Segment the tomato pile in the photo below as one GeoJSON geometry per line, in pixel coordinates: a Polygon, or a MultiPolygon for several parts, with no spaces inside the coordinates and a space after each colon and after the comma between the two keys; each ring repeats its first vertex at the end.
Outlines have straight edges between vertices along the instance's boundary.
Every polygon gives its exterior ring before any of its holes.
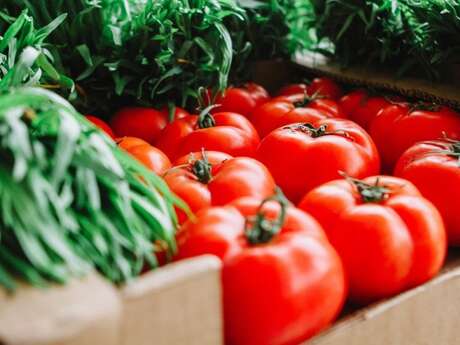
{"type": "Polygon", "coordinates": [[[170,109],[124,108],[114,115],[111,126],[89,118],[115,139],[119,145],[164,179],[172,191],[184,201],[193,213],[191,218],[181,209],[176,209],[179,219],[177,260],[204,254],[214,254],[223,261],[222,279],[226,344],[295,344],[311,337],[329,325],[340,313],[345,302],[363,305],[392,296],[429,280],[439,272],[446,256],[447,246],[460,246],[460,213],[456,212],[456,201],[460,199],[460,115],[445,106],[410,101],[361,89],[345,94],[340,86],[328,78],[317,78],[311,83],[286,85],[272,98],[262,86],[252,83],[230,88],[197,114],[191,114],[180,108],[170,109]]]}

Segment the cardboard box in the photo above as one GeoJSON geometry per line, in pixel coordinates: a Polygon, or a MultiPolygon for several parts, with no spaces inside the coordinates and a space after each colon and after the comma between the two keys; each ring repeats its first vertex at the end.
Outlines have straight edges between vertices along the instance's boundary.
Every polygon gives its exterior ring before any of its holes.
{"type": "Polygon", "coordinates": [[[93,273],[81,280],[75,280],[64,286],[51,286],[45,289],[39,289],[23,284],[12,296],[0,289],[0,344],[5,345],[174,345],[184,344],[197,345],[209,345],[222,344],[223,328],[221,302],[220,271],[221,264],[219,258],[209,255],[198,257],[170,264],[144,275],[121,289],[117,289],[98,275],[93,273]]]}

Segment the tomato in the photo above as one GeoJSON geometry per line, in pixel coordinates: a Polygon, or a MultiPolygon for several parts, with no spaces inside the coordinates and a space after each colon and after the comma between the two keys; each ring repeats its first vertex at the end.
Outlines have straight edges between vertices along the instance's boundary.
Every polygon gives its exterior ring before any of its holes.
{"type": "Polygon", "coordinates": [[[248,83],[240,87],[229,87],[223,94],[216,97],[215,104],[220,105],[213,110],[213,113],[222,112],[233,112],[245,116],[249,116],[256,107],[268,101],[270,97],[267,91],[261,86],[254,83],[248,83]]]}
{"type": "Polygon", "coordinates": [[[287,85],[280,89],[279,93],[278,91],[278,96],[286,96],[300,94],[307,94],[307,84],[301,83],[297,83],[299,84],[291,84],[287,85]]]}
{"type": "Polygon", "coordinates": [[[94,116],[90,115],[85,115],[86,119],[91,122],[106,133],[107,135],[113,139],[115,138],[115,136],[112,130],[108,124],[104,121],[94,116]]]}
{"type": "MultiPolygon", "coordinates": [[[[164,127],[168,124],[169,112],[167,108],[165,108],[160,111],[152,108],[136,107],[128,107],[120,110],[112,117],[111,124],[113,129],[117,136],[130,136],[139,138],[145,140],[150,144],[154,144],[164,127]]],[[[186,111],[180,108],[176,108],[175,114],[176,118],[182,118],[188,114],[186,111]]]]}
{"type": "Polygon", "coordinates": [[[173,120],[184,118],[190,116],[190,113],[189,113],[184,109],[180,107],[174,106],[174,111],[171,115],[170,110],[167,106],[164,107],[160,109],[160,112],[163,113],[166,118],[170,122],[175,121],[173,120]]]}
{"type": "Polygon", "coordinates": [[[297,107],[305,107],[314,109],[319,111],[325,115],[327,115],[330,117],[342,118],[346,118],[345,114],[344,114],[339,105],[335,100],[324,98],[320,96],[310,97],[303,94],[293,94],[295,95],[283,96],[279,96],[273,99],[273,101],[281,101],[288,102],[292,104],[297,107]]]}
{"type": "Polygon", "coordinates": [[[192,152],[179,158],[174,162],[174,166],[180,166],[189,164],[194,162],[194,161],[206,158],[210,164],[215,165],[223,163],[225,161],[234,158],[230,155],[222,152],[216,151],[206,151],[204,155],[203,152],[192,152]]]}
{"type": "Polygon", "coordinates": [[[204,254],[215,254],[223,260],[222,276],[224,309],[224,327],[226,344],[250,345],[261,344],[286,345],[300,343],[326,327],[335,319],[341,309],[345,296],[345,288],[343,270],[340,260],[326,238],[319,224],[309,215],[284,202],[280,213],[280,206],[273,202],[266,202],[261,206],[260,201],[252,198],[242,198],[224,207],[211,207],[198,212],[196,220],[187,222],[179,231],[178,238],[179,258],[186,258],[204,254]]]}
{"type": "Polygon", "coordinates": [[[427,199],[423,198],[415,186],[406,180],[387,176],[373,176],[362,181],[354,180],[335,180],[316,188],[306,195],[299,205],[300,208],[310,213],[322,224],[330,240],[342,259],[349,282],[350,298],[355,303],[364,304],[394,295],[402,291],[423,283],[430,279],[441,269],[446,253],[446,238],[444,226],[439,212],[427,199]]]}
{"type": "Polygon", "coordinates": [[[282,126],[294,123],[303,122],[310,122],[329,117],[332,117],[329,112],[322,111],[285,100],[273,100],[260,106],[255,109],[250,118],[251,122],[257,130],[261,138],[265,137],[267,135],[272,131],[282,126]]]}
{"type": "Polygon", "coordinates": [[[332,80],[328,78],[315,78],[307,88],[307,94],[311,96],[317,94],[334,100],[338,100],[343,94],[341,87],[337,83],[332,80]]]}
{"type": "Polygon", "coordinates": [[[368,130],[373,120],[382,109],[392,104],[392,100],[384,97],[369,95],[365,90],[357,90],[341,98],[339,104],[342,110],[348,117],[348,118],[357,123],[365,129],[368,130]]]}
{"type": "Polygon", "coordinates": [[[217,113],[212,115],[205,111],[199,116],[191,116],[177,120],[169,124],[164,130],[157,142],[157,147],[167,154],[170,159],[174,160],[183,155],[196,151],[201,151],[202,149],[220,151],[235,156],[254,156],[258,144],[260,140],[257,132],[249,121],[244,116],[234,113],[227,112],[217,113]]]}
{"type": "Polygon", "coordinates": [[[401,103],[388,106],[379,113],[371,124],[370,133],[376,144],[381,156],[384,170],[391,172],[399,158],[407,149],[419,141],[430,140],[435,140],[441,138],[445,135],[453,139],[460,139],[460,115],[446,107],[440,106],[425,107],[425,109],[411,109],[409,104],[401,103]]]}
{"type": "Polygon", "coordinates": [[[446,139],[434,141],[424,142],[416,144],[407,150],[401,157],[396,166],[395,175],[406,179],[410,181],[419,189],[423,196],[432,202],[439,210],[443,218],[446,227],[449,245],[454,246],[460,246],[460,214],[458,211],[458,200],[460,200],[460,168],[459,164],[460,150],[460,142],[446,139]]]}
{"type": "Polygon", "coordinates": [[[351,176],[360,178],[377,174],[379,170],[379,157],[374,144],[369,136],[361,127],[349,120],[328,118],[308,123],[299,123],[282,127],[272,132],[261,141],[257,153],[257,158],[266,165],[279,185],[291,201],[298,202],[305,193],[321,184],[340,177],[339,171],[345,172],[351,176]]]}
{"type": "Polygon", "coordinates": [[[126,151],[142,163],[148,168],[157,174],[161,175],[171,168],[172,165],[168,157],[160,150],[152,146],[141,139],[132,137],[124,137],[117,140],[118,146],[126,151]]]}
{"type": "MultiPolygon", "coordinates": [[[[231,158],[219,163],[222,157],[220,152],[215,152],[211,151],[206,153],[200,157],[193,156],[189,158],[189,163],[170,169],[164,176],[165,181],[173,192],[188,204],[192,212],[196,213],[199,210],[212,205],[224,205],[238,198],[245,196],[250,196],[262,199],[273,194],[276,186],[270,173],[264,165],[254,159],[245,157],[231,158]]],[[[186,219],[185,215],[182,211],[178,210],[179,221],[182,222],[186,219]]]]}

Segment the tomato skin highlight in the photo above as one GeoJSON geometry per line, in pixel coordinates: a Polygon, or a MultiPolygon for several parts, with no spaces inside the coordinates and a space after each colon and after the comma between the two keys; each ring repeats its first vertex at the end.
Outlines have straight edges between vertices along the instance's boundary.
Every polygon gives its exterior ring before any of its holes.
{"type": "Polygon", "coordinates": [[[286,96],[300,94],[307,94],[307,91],[308,85],[304,83],[299,83],[297,84],[289,84],[281,88],[278,93],[277,96],[286,96]]]}
{"type": "MultiPolygon", "coordinates": [[[[116,113],[114,115],[111,121],[111,125],[115,133],[119,137],[127,136],[130,137],[136,137],[146,141],[153,146],[159,136],[168,123],[169,113],[168,109],[164,108],[160,111],[152,108],[138,107],[127,107],[121,109],[116,113]]],[[[175,114],[175,119],[182,118],[189,114],[182,108],[176,107],[175,114]]]]}
{"type": "Polygon", "coordinates": [[[389,190],[388,194],[383,200],[372,202],[363,202],[356,187],[346,180],[337,180],[329,182],[309,192],[300,203],[298,207],[314,216],[324,228],[330,240],[342,259],[349,282],[350,298],[354,303],[365,304],[389,297],[427,281],[439,272],[446,255],[446,236],[444,226],[439,212],[427,199],[423,198],[415,186],[406,180],[388,176],[375,176],[362,180],[373,187],[377,182],[389,190]]]}
{"type": "Polygon", "coordinates": [[[117,140],[118,146],[126,151],[143,164],[149,169],[156,173],[156,174],[161,175],[165,172],[172,167],[172,165],[169,159],[162,151],[157,148],[152,146],[143,140],[138,138],[132,137],[124,137],[117,140]]]}
{"type": "Polygon", "coordinates": [[[383,169],[388,172],[392,172],[396,163],[405,150],[406,150],[417,142],[429,140],[436,140],[446,136],[452,139],[460,139],[460,115],[446,107],[441,107],[437,110],[432,111],[428,110],[411,110],[408,104],[401,103],[386,107],[376,116],[371,125],[370,130],[370,134],[374,141],[378,149],[381,156],[383,169]]]}
{"type": "MultiPolygon", "coordinates": [[[[234,157],[230,155],[223,152],[217,151],[206,151],[205,154],[210,164],[215,165],[220,164],[227,160],[234,158],[234,157]]],[[[186,165],[190,163],[191,161],[195,161],[199,159],[203,159],[203,152],[192,152],[179,158],[174,162],[174,166],[186,165]]]]}
{"type": "Polygon", "coordinates": [[[198,126],[198,116],[192,116],[174,121],[165,128],[157,143],[157,147],[167,154],[171,160],[176,160],[178,157],[202,150],[220,151],[233,156],[244,156],[253,157],[260,140],[256,130],[250,122],[244,116],[234,113],[227,112],[217,113],[212,115],[215,121],[215,126],[201,129],[198,126]]]}
{"type": "MultiPolygon", "coordinates": [[[[302,107],[311,108],[316,110],[329,117],[340,118],[347,118],[345,114],[342,110],[339,105],[335,100],[328,98],[318,98],[313,98],[302,107]]],[[[286,96],[279,96],[271,100],[274,101],[280,101],[289,102],[293,104],[300,103],[305,103],[305,94],[293,94],[286,96]]]]}
{"type": "Polygon", "coordinates": [[[349,119],[355,122],[368,131],[373,120],[381,110],[392,104],[388,99],[378,96],[370,96],[365,90],[357,90],[342,97],[339,102],[339,106],[349,119]]]}
{"type": "Polygon", "coordinates": [[[423,196],[432,202],[440,212],[442,216],[447,230],[448,244],[451,246],[460,246],[460,214],[457,208],[457,204],[460,199],[460,172],[458,162],[458,158],[447,153],[452,150],[453,143],[447,140],[436,140],[438,141],[422,142],[418,143],[411,147],[402,155],[397,164],[394,175],[410,181],[419,189],[423,196]]]}
{"type": "Polygon", "coordinates": [[[86,119],[91,122],[102,130],[110,137],[113,139],[115,139],[115,135],[113,131],[107,123],[101,119],[97,117],[90,115],[85,115],[86,119]]]}
{"type": "MultiPolygon", "coordinates": [[[[222,276],[224,301],[224,324],[226,344],[236,344],[241,345],[264,344],[285,345],[301,343],[326,327],[336,318],[342,307],[346,291],[342,265],[336,253],[327,240],[319,224],[309,215],[291,206],[287,210],[287,217],[281,230],[268,244],[250,245],[244,236],[246,217],[254,217],[260,204],[260,200],[249,198],[241,198],[224,207],[213,207],[199,211],[196,222],[188,221],[178,233],[179,259],[207,253],[216,255],[223,260],[222,276]]],[[[269,219],[274,219],[279,213],[279,204],[269,203],[262,208],[269,219]]]]}
{"type": "Polygon", "coordinates": [[[240,87],[231,87],[225,90],[223,94],[217,95],[215,102],[215,104],[219,106],[212,110],[213,113],[224,112],[232,112],[237,113],[246,117],[250,116],[253,110],[258,106],[268,101],[270,97],[267,91],[261,86],[255,83],[247,83],[240,87]]]}
{"type": "Polygon", "coordinates": [[[310,123],[317,129],[326,125],[326,130],[329,134],[320,136],[316,138],[312,137],[312,133],[301,123],[282,127],[272,132],[262,140],[257,151],[257,157],[271,172],[276,182],[291,201],[296,203],[310,190],[324,183],[340,177],[339,171],[343,171],[351,176],[359,178],[378,174],[380,165],[378,153],[372,140],[364,130],[350,120],[327,118],[310,123]]]}
{"type": "Polygon", "coordinates": [[[340,86],[333,80],[328,78],[323,77],[321,78],[315,78],[307,88],[308,95],[312,95],[317,94],[334,100],[338,100],[342,96],[343,92],[340,86]]]}
{"type": "Polygon", "coordinates": [[[257,130],[261,138],[263,138],[274,130],[280,127],[294,123],[305,122],[312,122],[321,119],[332,117],[329,112],[324,112],[313,108],[305,107],[296,107],[292,102],[285,100],[273,100],[260,106],[255,109],[250,118],[251,122],[257,130]]]}
{"type": "MultiPolygon", "coordinates": [[[[238,198],[248,196],[263,199],[273,194],[276,186],[274,181],[268,169],[261,163],[252,158],[242,157],[221,160],[222,156],[220,152],[215,152],[211,151],[206,153],[206,157],[212,166],[211,171],[212,179],[208,182],[202,182],[192,171],[192,164],[198,159],[202,159],[202,156],[197,156],[189,163],[185,166],[174,167],[167,172],[164,176],[165,181],[173,192],[177,195],[189,205],[191,211],[195,213],[204,208],[211,206],[224,205],[238,198]]],[[[186,216],[181,210],[176,209],[181,224],[186,220],[186,216]]]]}

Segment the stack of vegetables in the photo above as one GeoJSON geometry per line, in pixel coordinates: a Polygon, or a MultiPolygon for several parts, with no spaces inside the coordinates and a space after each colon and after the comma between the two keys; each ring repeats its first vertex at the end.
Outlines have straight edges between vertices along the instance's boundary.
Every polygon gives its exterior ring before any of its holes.
{"type": "Polygon", "coordinates": [[[452,71],[460,60],[459,56],[460,42],[459,38],[460,28],[460,0],[367,0],[363,1],[349,0],[332,1],[328,0],[316,0],[311,2],[314,8],[312,12],[311,22],[317,34],[321,51],[327,53],[344,66],[360,66],[366,64],[375,68],[384,68],[400,76],[408,75],[440,80],[454,83],[456,77],[452,75],[452,71]]]}
{"type": "MultiPolygon", "coordinates": [[[[289,84],[272,95],[262,86],[243,78],[249,61],[285,57],[297,47],[306,47],[317,38],[310,28],[312,5],[301,1],[164,0],[94,1],[49,1],[46,5],[19,0],[8,0],[0,8],[0,154],[0,200],[2,207],[0,234],[0,285],[13,291],[18,278],[40,286],[50,281],[63,283],[94,268],[114,283],[124,283],[160,261],[181,260],[203,254],[213,254],[221,259],[225,333],[227,344],[294,344],[306,340],[334,322],[346,302],[363,306],[427,282],[438,273],[446,257],[447,245],[460,245],[460,226],[454,205],[459,193],[460,117],[457,112],[441,105],[416,102],[364,90],[346,92],[333,80],[319,77],[306,84],[289,84]]],[[[343,28],[343,36],[351,26],[352,18],[343,28]]],[[[328,7],[341,2],[326,2],[328,7]]]]}

